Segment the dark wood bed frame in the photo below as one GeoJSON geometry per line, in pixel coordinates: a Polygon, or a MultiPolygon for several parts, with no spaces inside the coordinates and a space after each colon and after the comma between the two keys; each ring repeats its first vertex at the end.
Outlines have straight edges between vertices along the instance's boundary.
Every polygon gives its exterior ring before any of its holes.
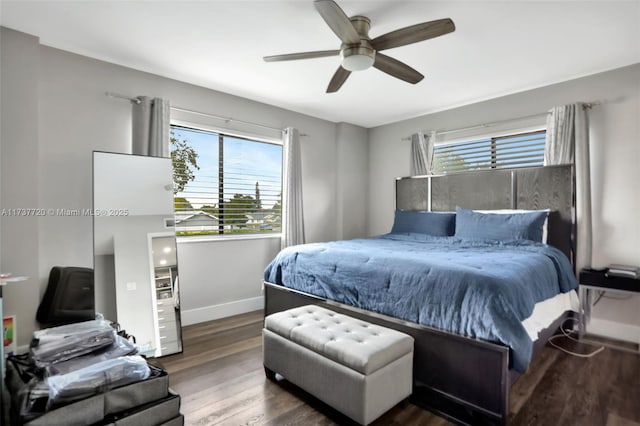
{"type": "MultiPolygon", "coordinates": [[[[507,346],[436,329],[353,307],[270,283],[265,283],[265,316],[298,306],[314,304],[377,324],[404,332],[414,337],[414,388],[412,400],[419,405],[460,424],[507,424],[509,409],[509,388],[520,374],[509,368],[509,350],[507,346]]],[[[475,209],[550,209],[548,243],[562,250],[573,263],[575,242],[575,182],[572,165],[564,165],[506,170],[480,171],[449,175],[400,178],[396,180],[396,208],[411,210],[454,211],[456,206],[475,209]]],[[[534,357],[544,346],[547,340],[559,327],[568,314],[566,313],[540,334],[534,345],[534,357]]]]}

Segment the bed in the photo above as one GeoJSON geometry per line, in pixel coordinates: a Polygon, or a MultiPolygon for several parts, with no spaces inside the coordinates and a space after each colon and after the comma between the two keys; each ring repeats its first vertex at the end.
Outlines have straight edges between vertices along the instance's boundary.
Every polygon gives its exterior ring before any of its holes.
{"type": "Polygon", "coordinates": [[[575,240],[574,178],[572,166],[548,166],[534,168],[472,172],[452,175],[403,178],[396,180],[396,208],[401,210],[454,211],[457,206],[483,210],[506,209],[549,209],[547,245],[529,242],[473,242],[463,238],[394,233],[372,239],[306,245],[295,249],[292,258],[300,259],[301,267],[294,273],[287,269],[287,250],[283,251],[265,271],[265,315],[310,303],[315,303],[346,314],[408,333],[415,338],[414,381],[413,401],[460,423],[507,423],[509,387],[569,313],[565,308],[533,332],[522,325],[541,304],[549,301],[558,293],[571,293],[575,280],[572,263],[575,240]],[[555,274],[556,281],[530,293],[524,302],[511,302],[510,293],[526,293],[532,276],[540,283],[555,274]],[[470,328],[467,313],[483,324],[478,329],[470,328]],[[470,269],[480,282],[470,292],[470,269]],[[445,288],[444,296],[439,296],[426,290],[436,287],[445,288]],[[436,297],[444,297],[454,301],[444,309],[436,297]],[[433,301],[434,310],[424,310],[422,300],[433,301]],[[331,280],[316,279],[316,273],[329,273],[331,280]],[[469,303],[471,293],[483,293],[476,295],[481,302],[469,303]],[[405,277],[420,283],[402,286],[405,277]],[[450,289],[462,287],[462,293],[449,293],[450,289]],[[312,258],[319,261],[316,266],[304,261],[312,258]],[[494,263],[494,271],[482,267],[494,263]],[[476,304],[480,305],[473,314],[471,308],[476,304]],[[535,342],[526,334],[534,336],[539,332],[535,342]],[[397,266],[393,273],[390,265],[397,266]]]}

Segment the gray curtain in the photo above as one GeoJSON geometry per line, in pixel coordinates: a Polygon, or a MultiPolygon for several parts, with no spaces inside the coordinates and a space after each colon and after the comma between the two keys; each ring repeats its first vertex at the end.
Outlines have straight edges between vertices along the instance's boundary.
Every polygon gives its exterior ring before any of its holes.
{"type": "Polygon", "coordinates": [[[564,164],[574,163],[576,183],[576,207],[577,229],[576,265],[576,270],[591,266],[592,258],[592,230],[591,207],[590,165],[589,142],[589,128],[587,112],[584,104],[580,103],[555,107],[550,110],[547,120],[547,128],[544,161],[545,165],[564,164]]]}
{"type": "Polygon", "coordinates": [[[151,98],[144,96],[138,97],[139,103],[134,103],[132,109],[132,154],[160,157],[169,157],[170,108],[169,101],[161,98],[151,98]]]}
{"type": "Polygon", "coordinates": [[[282,235],[281,246],[284,248],[293,245],[301,244],[305,243],[303,212],[302,183],[301,153],[300,146],[299,133],[297,129],[289,127],[285,129],[284,133],[283,148],[283,183],[282,206],[282,235]]]}
{"type": "Polygon", "coordinates": [[[411,136],[411,154],[410,175],[413,176],[427,175],[432,173],[433,155],[436,133],[435,131],[432,131],[427,139],[421,131],[411,136]]]}
{"type": "Polygon", "coordinates": [[[422,132],[418,132],[411,136],[411,154],[410,175],[414,176],[427,175],[427,157],[424,134],[422,132]]]}
{"type": "Polygon", "coordinates": [[[434,170],[433,171],[434,161],[434,149],[437,135],[436,131],[431,131],[428,138],[427,137],[426,142],[427,174],[433,174],[434,170]]]}

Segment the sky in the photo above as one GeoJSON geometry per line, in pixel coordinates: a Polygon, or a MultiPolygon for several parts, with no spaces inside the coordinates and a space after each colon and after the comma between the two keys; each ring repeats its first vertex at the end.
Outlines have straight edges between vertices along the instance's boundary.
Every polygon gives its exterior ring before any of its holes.
{"type": "MultiPolygon", "coordinates": [[[[282,146],[276,144],[257,142],[229,136],[224,136],[223,166],[225,177],[225,199],[231,199],[235,193],[255,196],[255,183],[259,183],[260,192],[263,208],[271,208],[278,198],[281,192],[282,166],[282,146]]],[[[190,201],[194,208],[199,208],[203,205],[218,205],[218,133],[188,129],[183,127],[173,127],[173,136],[182,140],[187,140],[188,144],[194,148],[198,154],[198,164],[201,168],[195,171],[195,179],[187,184],[184,192],[177,193],[175,197],[183,197],[190,201]]]]}

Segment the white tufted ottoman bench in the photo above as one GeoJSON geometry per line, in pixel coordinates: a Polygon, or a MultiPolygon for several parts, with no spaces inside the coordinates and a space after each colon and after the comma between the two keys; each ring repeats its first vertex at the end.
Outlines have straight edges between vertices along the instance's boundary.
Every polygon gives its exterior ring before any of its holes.
{"type": "Polygon", "coordinates": [[[361,424],[368,424],[411,394],[412,388],[413,338],[403,333],[375,325],[313,305],[309,305],[266,316],[263,331],[263,360],[267,377],[274,379],[276,372],[288,380],[361,424]]]}

